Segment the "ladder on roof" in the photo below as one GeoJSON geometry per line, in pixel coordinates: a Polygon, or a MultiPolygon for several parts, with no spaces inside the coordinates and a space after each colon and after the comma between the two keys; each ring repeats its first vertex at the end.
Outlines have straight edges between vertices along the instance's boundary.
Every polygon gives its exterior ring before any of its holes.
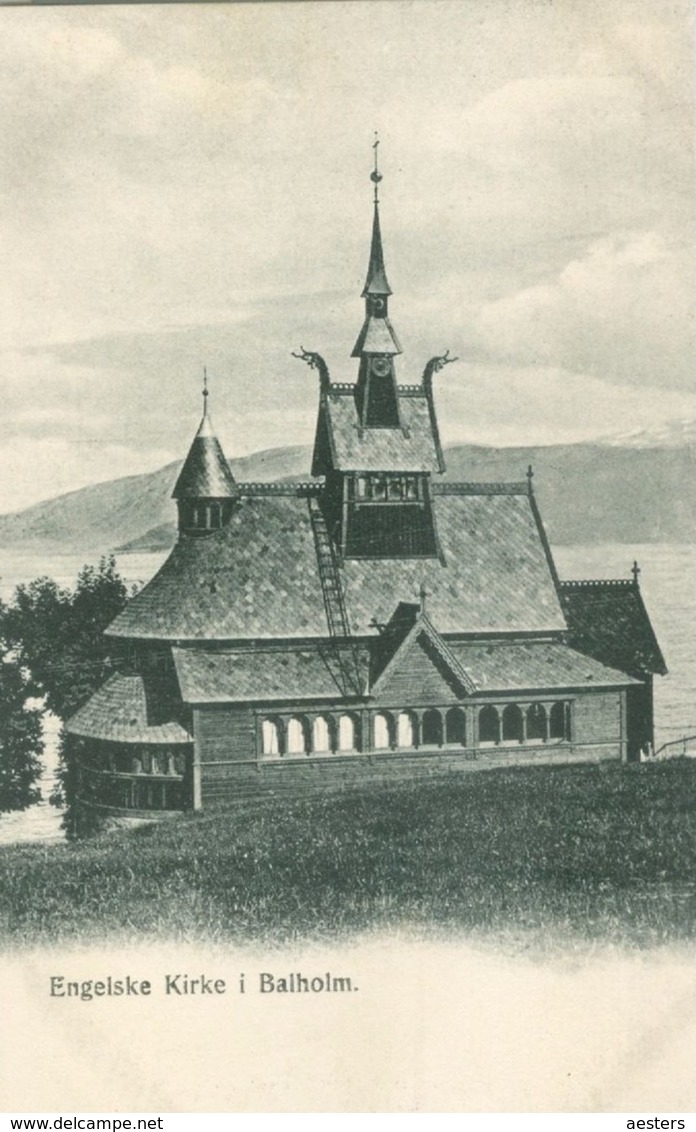
{"type": "Polygon", "coordinates": [[[344,694],[361,695],[363,691],[357,649],[351,636],[338,558],[333,542],[329,534],[324,515],[318,497],[312,496],[308,501],[320,579],[330,637],[336,646],[334,652],[340,672],[340,684],[344,694]]]}

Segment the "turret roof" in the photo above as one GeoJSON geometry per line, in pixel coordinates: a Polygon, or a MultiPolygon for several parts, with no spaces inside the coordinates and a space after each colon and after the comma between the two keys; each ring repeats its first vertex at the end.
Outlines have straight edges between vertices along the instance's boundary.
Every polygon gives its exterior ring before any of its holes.
{"type": "Polygon", "coordinates": [[[195,498],[221,498],[234,497],[237,492],[235,480],[213,428],[211,420],[206,407],[199,427],[177,480],[172,495],[174,499],[195,498]]]}

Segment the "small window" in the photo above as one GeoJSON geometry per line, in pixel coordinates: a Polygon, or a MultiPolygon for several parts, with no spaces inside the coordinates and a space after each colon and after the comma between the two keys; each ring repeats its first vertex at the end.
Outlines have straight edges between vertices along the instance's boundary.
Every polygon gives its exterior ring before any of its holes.
{"type": "Polygon", "coordinates": [[[393,724],[392,718],[386,713],[377,713],[374,718],[374,748],[380,750],[390,748],[392,744],[393,724]]]}
{"type": "Polygon", "coordinates": [[[478,726],[479,730],[479,743],[484,744],[497,744],[500,740],[500,722],[497,710],[492,706],[487,706],[482,708],[479,714],[478,726]]]}
{"type": "Polygon", "coordinates": [[[377,501],[382,501],[386,499],[387,495],[387,487],[385,479],[383,476],[374,476],[371,481],[372,485],[372,498],[377,501]]]}
{"type": "Polygon", "coordinates": [[[338,730],[338,746],[340,751],[345,752],[352,751],[357,748],[356,737],[356,724],[354,718],[350,715],[345,714],[340,716],[338,730]]]}
{"type": "Polygon", "coordinates": [[[268,755],[280,755],[279,731],[277,721],[273,719],[264,719],[262,722],[262,753],[268,755]]]}
{"type": "Polygon", "coordinates": [[[523,722],[522,713],[519,707],[514,704],[508,704],[503,711],[502,724],[502,732],[503,740],[509,742],[522,742],[523,738],[523,722]]]}
{"type": "Polygon", "coordinates": [[[527,722],[526,733],[528,742],[534,742],[545,741],[547,734],[547,724],[546,711],[543,705],[538,703],[534,703],[527,709],[527,722]]]}
{"type": "Polygon", "coordinates": [[[443,737],[442,730],[442,719],[440,713],[433,709],[429,709],[423,714],[422,729],[422,742],[424,746],[441,746],[443,737]]]}
{"type": "Polygon", "coordinates": [[[419,498],[418,485],[418,478],[413,476],[407,476],[404,481],[404,498],[410,501],[416,500],[419,498]]]}
{"type": "Polygon", "coordinates": [[[401,712],[398,717],[397,724],[397,743],[400,748],[412,748],[416,746],[416,723],[412,712],[401,712]]]}
{"type": "Polygon", "coordinates": [[[328,718],[324,716],[319,716],[314,720],[313,727],[313,751],[323,753],[331,751],[333,747],[330,722],[328,718]]]}
{"type": "Polygon", "coordinates": [[[466,746],[466,722],[465,715],[461,708],[455,707],[447,712],[445,723],[446,733],[446,741],[448,745],[462,746],[466,746]]]}
{"type": "Polygon", "coordinates": [[[400,477],[390,477],[388,481],[388,499],[391,501],[400,501],[403,497],[403,484],[400,477]]]}
{"type": "Polygon", "coordinates": [[[552,705],[549,715],[549,738],[559,740],[570,740],[571,725],[570,722],[570,704],[559,701],[552,705]]]}
{"type": "Polygon", "coordinates": [[[287,750],[288,754],[306,754],[309,750],[309,741],[307,721],[302,717],[293,716],[288,722],[287,735],[287,750]]]}

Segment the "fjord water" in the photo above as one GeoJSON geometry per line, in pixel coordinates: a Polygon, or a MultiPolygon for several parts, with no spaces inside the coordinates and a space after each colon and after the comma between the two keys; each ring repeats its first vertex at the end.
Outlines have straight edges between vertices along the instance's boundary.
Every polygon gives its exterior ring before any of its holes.
{"type": "MultiPolygon", "coordinates": [[[[565,578],[629,578],[634,559],[639,562],[641,590],[669,669],[669,676],[655,678],[656,747],[685,735],[696,735],[696,545],[645,545],[604,544],[593,546],[560,546],[553,549],[560,577],[565,578]]],[[[49,804],[48,799],[55,780],[59,721],[49,716],[45,726],[46,747],[41,802],[21,813],[0,816],[0,844],[34,841],[50,842],[61,839],[60,811],[49,804]]],[[[90,560],[88,555],[47,555],[0,552],[0,596],[8,601],[17,585],[43,575],[53,577],[60,585],[72,586],[81,567],[90,560]]],[[[166,551],[148,554],[126,554],[117,557],[117,568],[128,583],[144,583],[154,574],[166,557],[166,551]]]]}

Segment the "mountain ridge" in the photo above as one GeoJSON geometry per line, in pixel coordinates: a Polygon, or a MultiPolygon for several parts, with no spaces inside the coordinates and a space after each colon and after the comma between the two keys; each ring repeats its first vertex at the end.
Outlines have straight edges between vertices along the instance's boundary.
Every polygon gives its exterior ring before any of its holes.
{"type": "MultiPolygon", "coordinates": [[[[586,543],[696,542],[696,444],[651,445],[594,443],[500,448],[469,444],[448,446],[445,451],[447,463],[446,481],[520,481],[532,464],[534,489],[550,540],[559,544],[586,543]]],[[[153,472],[126,476],[81,488],[0,517],[0,540],[6,549],[55,552],[84,551],[90,552],[164,550],[173,543],[175,536],[175,508],[170,494],[182,461],[174,461],[153,472]]],[[[236,480],[250,482],[296,479],[307,480],[311,454],[309,445],[268,449],[229,462],[236,480]]]]}

